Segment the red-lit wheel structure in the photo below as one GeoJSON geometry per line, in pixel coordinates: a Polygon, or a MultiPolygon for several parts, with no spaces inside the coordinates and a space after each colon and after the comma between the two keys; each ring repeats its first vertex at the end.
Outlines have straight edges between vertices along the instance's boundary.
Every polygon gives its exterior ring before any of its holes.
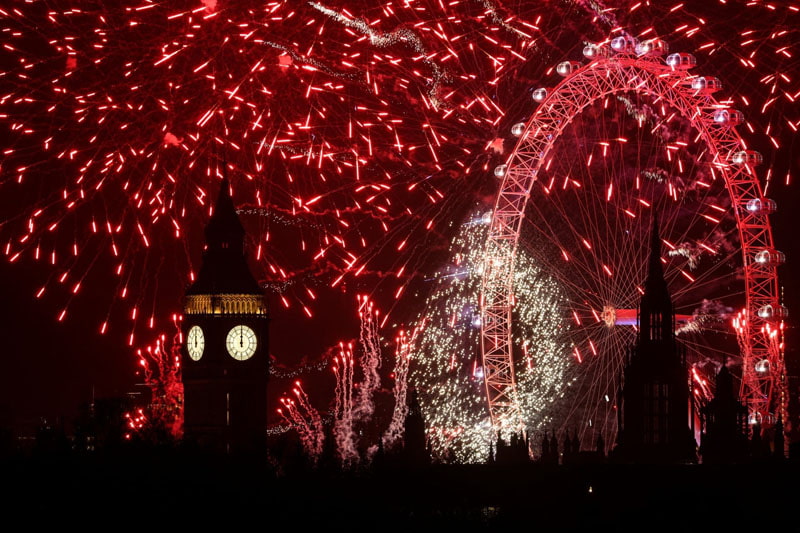
{"type": "MultiPolygon", "coordinates": [[[[751,422],[771,423],[784,413],[785,396],[782,330],[786,310],[780,303],[776,267],[784,261],[784,255],[775,249],[768,215],[776,210],[775,202],[765,197],[755,171],[762,156],[749,149],[734,127],[744,122],[743,114],[713,96],[722,87],[718,78],[693,75],[695,59],[691,54],[667,54],[667,44],[657,39],[640,43],[628,37],[617,37],[609,42],[584,48],[587,64],[566,60],[555,69],[564,78],[551,89],[538,89],[531,94],[538,107],[529,119],[511,128],[519,139],[505,164],[494,169],[500,184],[486,244],[481,297],[481,345],[488,405],[495,431],[520,428],[527,424],[517,396],[514,351],[521,349],[513,334],[515,260],[526,225],[539,224],[525,220],[543,212],[559,185],[593,199],[571,209],[565,199],[540,225],[549,227],[547,241],[574,273],[563,276],[566,286],[576,287],[564,314],[575,318],[571,343],[577,357],[611,357],[596,353],[613,326],[627,324],[632,332],[643,273],[634,268],[654,211],[665,212],[663,240],[670,254],[665,261],[671,288],[678,299],[675,311],[691,322],[689,296],[701,293],[704,305],[717,286],[728,293],[724,304],[737,311],[725,315],[724,326],[714,327],[735,339],[735,357],[742,366],[742,400],[749,406],[751,422]],[[642,98],[658,118],[653,127],[664,169],[671,164],[678,179],[653,177],[640,169],[618,169],[605,159],[611,141],[598,141],[597,146],[559,153],[556,148],[568,134],[577,139],[572,123],[587,110],[599,118],[609,106],[642,98]],[[593,173],[586,171],[584,182],[569,176],[578,171],[569,158],[589,154],[582,166],[592,169],[593,149],[610,183],[587,184],[593,173]],[[635,265],[624,281],[614,276],[627,262],[635,265]],[[591,233],[608,245],[592,247],[591,233]],[[669,125],[677,121],[681,136],[669,132],[669,125]],[[724,201],[712,201],[708,190],[715,190],[724,201]],[[690,259],[701,264],[695,272],[688,267],[690,259]],[[598,222],[606,210],[610,214],[608,223],[598,222]],[[696,258],[686,250],[698,248],[696,258]],[[609,283],[616,289],[603,293],[609,283]],[[581,344],[591,345],[592,355],[581,344]]],[[[617,346],[608,341],[604,349],[622,351],[633,337],[628,333],[618,335],[617,346]]],[[[620,150],[634,151],[636,143],[619,137],[620,150]]],[[[617,362],[605,372],[618,375],[622,354],[615,355],[617,362]]],[[[602,394],[609,405],[615,402],[609,385],[602,394]]],[[[646,120],[632,111],[647,135],[646,120]]],[[[586,146],[584,140],[574,140],[574,147],[586,146]]],[[[530,251],[545,247],[533,244],[530,251]]]]}

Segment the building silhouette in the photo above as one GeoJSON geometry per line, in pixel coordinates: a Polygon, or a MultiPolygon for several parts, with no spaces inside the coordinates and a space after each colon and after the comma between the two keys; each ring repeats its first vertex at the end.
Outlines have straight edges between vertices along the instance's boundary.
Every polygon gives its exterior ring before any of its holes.
{"type": "Polygon", "coordinates": [[[538,460],[541,464],[558,465],[560,460],[558,442],[555,435],[555,431],[552,432],[552,436],[548,437],[546,430],[540,444],[540,455],[538,460]]]}
{"type": "Polygon", "coordinates": [[[503,465],[516,465],[525,464],[531,462],[529,446],[529,439],[527,434],[520,432],[516,433],[512,433],[506,442],[499,434],[494,447],[494,455],[493,460],[494,464],[503,465]]]}
{"type": "Polygon", "coordinates": [[[779,416],[774,428],[772,454],[775,458],[780,460],[785,459],[785,436],[782,416],[779,416]]]}
{"type": "Polygon", "coordinates": [[[229,453],[246,453],[264,450],[266,442],[267,388],[269,364],[268,341],[268,312],[263,292],[250,271],[244,252],[245,231],[236,212],[230,193],[227,177],[222,182],[214,210],[205,230],[206,244],[198,277],[186,292],[184,304],[184,347],[182,351],[182,379],[184,386],[184,439],[204,449],[229,453]]]}
{"type": "Polygon", "coordinates": [[[129,395],[121,397],[94,398],[80,406],[78,416],[74,423],[74,450],[80,452],[93,452],[97,451],[110,452],[118,451],[125,441],[130,430],[126,416],[135,409],[133,398],[129,395]]]}
{"type": "Polygon", "coordinates": [[[399,455],[400,461],[409,466],[423,467],[430,464],[431,458],[431,451],[427,439],[425,429],[425,423],[421,406],[419,402],[417,390],[413,389],[409,392],[408,403],[408,412],[404,424],[404,430],[403,445],[399,455]]]}
{"type": "Polygon", "coordinates": [[[560,449],[554,430],[549,438],[546,431],[540,443],[537,463],[544,465],[556,465],[561,464],[567,466],[598,464],[606,462],[605,444],[601,434],[597,436],[594,449],[581,449],[581,442],[577,432],[573,429],[571,437],[568,429],[563,432],[563,442],[560,449]]]}
{"type": "Polygon", "coordinates": [[[700,452],[703,463],[731,463],[745,461],[749,456],[748,428],[747,423],[748,416],[747,408],[739,400],[734,388],[733,377],[724,363],[716,377],[716,388],[714,398],[701,409],[702,428],[700,452]]]}
{"type": "Polygon", "coordinates": [[[692,421],[687,369],[684,352],[675,340],[675,322],[673,306],[664,275],[660,252],[661,248],[657,218],[654,217],[651,238],[648,271],[638,317],[639,328],[637,340],[628,353],[618,405],[618,439],[615,455],[616,459],[628,462],[671,463],[696,461],[696,447],[690,422],[692,421]]]}

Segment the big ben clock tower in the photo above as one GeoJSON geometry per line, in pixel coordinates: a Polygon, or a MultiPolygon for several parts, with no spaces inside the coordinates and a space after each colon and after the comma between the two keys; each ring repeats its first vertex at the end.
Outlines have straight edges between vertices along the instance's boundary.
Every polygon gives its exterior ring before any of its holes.
{"type": "Polygon", "coordinates": [[[184,386],[184,437],[202,448],[228,453],[254,453],[266,448],[267,386],[269,364],[268,341],[268,314],[264,295],[249,269],[244,252],[244,229],[235,210],[227,177],[222,183],[214,211],[205,230],[206,244],[198,277],[186,292],[184,304],[184,338],[186,343],[182,355],[182,378],[184,386]]]}

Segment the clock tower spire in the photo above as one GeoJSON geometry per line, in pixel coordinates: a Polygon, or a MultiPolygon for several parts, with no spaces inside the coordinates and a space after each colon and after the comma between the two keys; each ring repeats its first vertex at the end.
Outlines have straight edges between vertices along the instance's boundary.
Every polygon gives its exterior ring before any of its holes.
{"type": "Polygon", "coordinates": [[[216,204],[205,230],[206,243],[198,277],[186,291],[184,303],[184,336],[186,343],[183,353],[182,372],[184,387],[184,434],[186,439],[204,449],[230,453],[255,453],[266,448],[266,393],[269,365],[268,340],[268,311],[264,296],[247,263],[244,243],[245,231],[237,214],[230,192],[230,185],[226,176],[222,181],[216,204]]]}

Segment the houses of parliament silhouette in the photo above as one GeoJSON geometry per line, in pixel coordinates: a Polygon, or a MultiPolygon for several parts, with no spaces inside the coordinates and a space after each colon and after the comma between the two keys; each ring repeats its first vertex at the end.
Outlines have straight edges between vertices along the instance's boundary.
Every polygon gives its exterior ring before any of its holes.
{"type": "Polygon", "coordinates": [[[703,463],[734,463],[771,456],[784,458],[783,426],[780,418],[775,428],[772,445],[762,439],[760,425],[753,425],[751,442],[748,438],[747,408],[739,401],[733,385],[733,378],[724,360],[716,377],[715,396],[707,404],[696,410],[684,349],[675,338],[675,313],[662,266],[658,219],[654,215],[651,233],[647,275],[639,310],[639,327],[636,342],[628,352],[618,396],[618,444],[611,454],[614,460],[632,463],[693,463],[698,461],[698,450],[703,463]],[[695,438],[695,414],[698,410],[701,427],[699,449],[695,438]]]}

